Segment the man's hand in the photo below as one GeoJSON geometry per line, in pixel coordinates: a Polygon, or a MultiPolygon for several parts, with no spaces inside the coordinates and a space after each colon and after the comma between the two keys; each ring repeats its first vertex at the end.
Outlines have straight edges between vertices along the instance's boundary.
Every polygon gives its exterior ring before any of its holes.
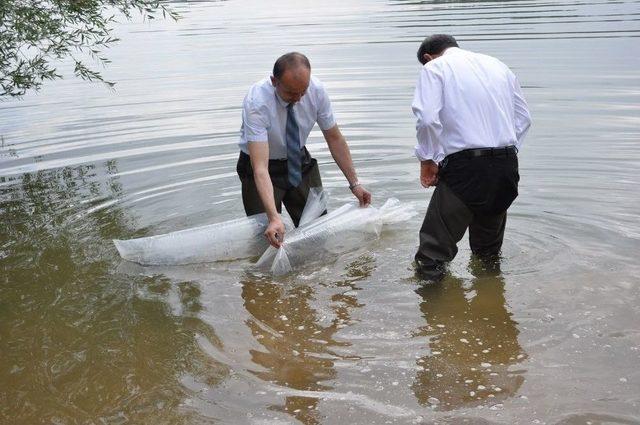
{"type": "Polygon", "coordinates": [[[248,146],[251,163],[253,169],[254,179],[258,193],[269,219],[269,223],[264,234],[270,244],[276,248],[280,247],[284,238],[285,228],[276,207],[274,199],[272,182],[268,171],[269,151],[267,142],[255,142],[249,141],[248,146]]]}
{"type": "Polygon", "coordinates": [[[354,196],[358,199],[360,208],[361,207],[366,207],[370,205],[371,201],[371,193],[364,188],[363,186],[359,185],[357,185],[351,189],[354,196]]]}
{"type": "Polygon", "coordinates": [[[431,186],[436,186],[438,182],[438,175],[439,167],[435,162],[431,160],[421,161],[421,167],[420,180],[423,187],[427,188],[431,186]]]}
{"type": "Polygon", "coordinates": [[[272,247],[279,248],[284,240],[285,227],[280,217],[271,220],[270,221],[264,234],[272,247]]]}

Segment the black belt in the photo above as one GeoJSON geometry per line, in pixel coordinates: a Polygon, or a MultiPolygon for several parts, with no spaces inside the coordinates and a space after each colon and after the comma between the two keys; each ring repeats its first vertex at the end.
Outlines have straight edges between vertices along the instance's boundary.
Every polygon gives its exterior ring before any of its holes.
{"type": "Polygon", "coordinates": [[[456,152],[447,156],[444,160],[450,160],[459,158],[464,157],[468,158],[472,158],[488,156],[502,156],[517,155],[517,148],[512,145],[510,146],[494,148],[482,148],[468,149],[456,152]]]}

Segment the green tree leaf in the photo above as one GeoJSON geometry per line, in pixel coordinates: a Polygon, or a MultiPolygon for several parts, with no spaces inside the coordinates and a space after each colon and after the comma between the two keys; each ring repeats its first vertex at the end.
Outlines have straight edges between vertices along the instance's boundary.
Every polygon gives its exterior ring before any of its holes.
{"type": "Polygon", "coordinates": [[[69,58],[75,62],[74,75],[86,80],[103,82],[107,87],[113,87],[115,83],[105,80],[100,72],[95,69],[95,65],[104,66],[111,62],[101,54],[103,50],[118,42],[118,38],[112,36],[113,27],[117,22],[116,15],[121,15],[128,20],[132,19],[132,12],[139,13],[144,19],[153,20],[160,14],[164,18],[179,19],[179,15],[159,0],[0,0],[0,100],[15,97],[21,97],[29,91],[36,91],[40,89],[44,81],[63,78],[56,70],[55,63],[69,58]],[[77,59],[72,52],[79,56],[86,56],[95,63],[89,65],[82,59],[77,59]]]}

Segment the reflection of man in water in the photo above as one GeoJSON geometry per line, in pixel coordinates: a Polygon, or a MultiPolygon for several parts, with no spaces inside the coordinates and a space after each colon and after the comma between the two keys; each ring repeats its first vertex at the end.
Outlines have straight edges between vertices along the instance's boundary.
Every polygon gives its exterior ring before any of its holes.
{"type": "MultiPolygon", "coordinates": [[[[272,382],[283,387],[307,391],[322,391],[332,388],[321,383],[335,377],[334,360],[317,354],[326,352],[332,336],[337,329],[322,328],[310,304],[315,292],[309,286],[298,286],[288,289],[279,284],[266,281],[254,281],[248,280],[243,283],[242,295],[245,307],[252,317],[247,323],[253,335],[265,350],[251,350],[252,361],[265,369],[253,373],[265,382],[272,382]]],[[[318,404],[318,398],[287,396],[284,406],[274,408],[294,416],[303,423],[314,424],[319,423],[315,409],[318,404]]]]}
{"type": "Polygon", "coordinates": [[[470,265],[475,275],[480,277],[474,279],[470,287],[465,288],[462,280],[450,277],[444,280],[441,285],[427,285],[416,291],[423,298],[420,308],[428,324],[420,334],[429,337],[430,354],[417,360],[419,370],[412,388],[420,404],[435,405],[444,411],[493,401],[497,403],[515,394],[524,381],[523,377],[508,368],[522,361],[526,356],[517,340],[518,330],[507,309],[504,294],[504,283],[501,276],[481,271],[480,266],[486,265],[474,259],[470,265]]]}
{"type": "Polygon", "coordinates": [[[531,122],[529,112],[517,79],[508,67],[495,58],[460,49],[455,39],[448,35],[434,35],[425,39],[418,51],[418,59],[423,65],[416,88],[412,107],[417,120],[417,144],[415,152],[421,163],[421,182],[424,187],[437,186],[432,196],[420,233],[420,246],[415,257],[418,274],[427,279],[439,280],[444,274],[444,265],[456,256],[458,242],[469,227],[469,240],[472,252],[477,256],[490,257],[499,254],[502,245],[508,208],[516,197],[519,179],[517,153],[531,122]]]}
{"type": "Polygon", "coordinates": [[[317,161],[311,157],[305,146],[307,137],[317,122],[321,129],[332,156],[347,180],[349,188],[362,206],[369,205],[372,195],[359,184],[348,146],[334,118],[329,98],[321,82],[311,75],[311,66],[306,56],[296,52],[282,55],[274,64],[273,75],[254,84],[244,99],[240,145],[241,151],[237,166],[237,171],[242,183],[242,197],[246,215],[266,212],[269,222],[265,235],[273,246],[279,247],[285,231],[280,215],[282,202],[297,227],[310,187],[322,187],[317,161]]]}
{"type": "MultiPolygon", "coordinates": [[[[334,295],[331,299],[335,317],[328,326],[323,324],[312,304],[317,296],[316,291],[309,286],[299,284],[293,287],[287,287],[280,283],[248,279],[243,282],[242,296],[245,302],[244,306],[251,316],[247,323],[253,335],[262,346],[263,350],[251,350],[252,361],[265,369],[253,373],[265,382],[272,382],[284,388],[307,391],[325,391],[333,389],[326,382],[336,377],[335,359],[341,357],[332,351],[332,347],[349,344],[339,342],[333,339],[334,335],[339,329],[350,321],[350,310],[360,306],[356,298],[346,294],[334,295]]],[[[304,424],[318,424],[322,422],[316,409],[319,402],[319,398],[290,395],[285,398],[284,406],[271,406],[272,409],[282,411],[291,415],[304,424]]],[[[367,265],[354,262],[349,267],[349,271],[359,273],[356,279],[335,283],[339,287],[345,286],[351,291],[358,288],[351,282],[367,277],[370,273],[367,265]]]]}

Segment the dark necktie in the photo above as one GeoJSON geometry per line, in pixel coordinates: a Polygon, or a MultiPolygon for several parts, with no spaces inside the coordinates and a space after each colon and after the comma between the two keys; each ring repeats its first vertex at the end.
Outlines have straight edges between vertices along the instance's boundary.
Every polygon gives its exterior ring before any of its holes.
{"type": "Polygon", "coordinates": [[[289,103],[287,107],[286,134],[287,154],[288,182],[294,187],[298,187],[300,184],[302,179],[301,164],[302,160],[301,155],[300,141],[298,124],[293,109],[293,103],[289,103]]]}

